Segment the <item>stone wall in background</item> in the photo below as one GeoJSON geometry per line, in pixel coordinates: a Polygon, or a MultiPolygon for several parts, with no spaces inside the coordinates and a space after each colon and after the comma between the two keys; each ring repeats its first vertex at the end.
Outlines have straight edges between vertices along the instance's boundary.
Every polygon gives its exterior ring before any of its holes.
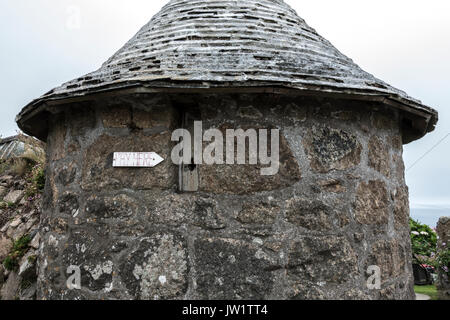
{"type": "MultiPolygon", "coordinates": [[[[437,227],[437,233],[439,238],[438,243],[438,251],[441,252],[444,250],[450,250],[450,217],[442,217],[439,221],[437,227]]],[[[450,266],[447,265],[447,270],[443,270],[441,267],[438,271],[438,277],[437,286],[439,294],[439,298],[443,300],[450,300],[450,279],[449,274],[450,274],[449,270],[450,266]]]]}
{"type": "Polygon", "coordinates": [[[41,195],[44,182],[44,174],[43,170],[45,158],[42,150],[37,152],[42,154],[43,159],[39,159],[36,153],[24,153],[21,157],[11,158],[6,161],[0,162],[0,268],[0,300],[32,300],[36,298],[36,287],[37,273],[36,264],[40,242],[39,226],[41,207],[41,195]]]}
{"type": "Polygon", "coordinates": [[[258,95],[141,96],[68,106],[65,113],[54,115],[51,121],[48,143],[49,159],[41,225],[41,244],[38,265],[38,298],[49,299],[414,299],[408,218],[409,214],[408,191],[405,183],[398,115],[374,105],[352,102],[258,95]],[[199,167],[200,183],[198,193],[181,193],[177,191],[178,169],[170,160],[172,130],[180,127],[180,113],[183,108],[195,108],[203,122],[204,129],[213,128],[277,128],[281,129],[280,170],[276,176],[259,176],[261,166],[216,165],[199,167]],[[166,160],[154,169],[112,168],[112,152],[141,152],[156,152],[166,160]],[[68,290],[68,266],[81,266],[81,290],[68,290]],[[367,268],[372,265],[381,267],[381,290],[369,290],[367,268]]]}
{"type": "Polygon", "coordinates": [[[40,159],[45,158],[45,144],[36,139],[32,137],[20,134],[12,137],[4,138],[0,138],[0,161],[8,160],[19,157],[24,157],[34,159],[40,159]]]}

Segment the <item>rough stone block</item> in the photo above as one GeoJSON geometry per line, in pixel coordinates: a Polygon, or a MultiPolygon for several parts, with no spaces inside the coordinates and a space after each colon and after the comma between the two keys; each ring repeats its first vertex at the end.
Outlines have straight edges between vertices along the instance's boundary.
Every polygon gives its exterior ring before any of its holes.
{"type": "Polygon", "coordinates": [[[20,279],[21,279],[16,272],[13,271],[9,273],[7,281],[6,281],[1,289],[0,294],[2,300],[15,300],[17,299],[19,295],[20,285],[20,279]]]}
{"type": "MultiPolygon", "coordinates": [[[[446,251],[448,252],[450,249],[450,217],[443,217],[439,219],[437,227],[437,233],[439,237],[438,245],[438,249],[441,254],[446,251]]],[[[447,269],[446,270],[442,267],[438,269],[438,276],[437,287],[440,299],[445,300],[450,300],[450,265],[446,265],[447,269]]]]}
{"type": "Polygon", "coordinates": [[[97,190],[105,188],[122,189],[120,188],[139,189],[152,189],[156,188],[165,189],[170,188],[175,184],[177,176],[178,168],[171,162],[171,148],[172,150],[171,134],[168,132],[149,136],[139,133],[116,137],[108,135],[103,135],[96,140],[89,148],[84,155],[83,168],[82,188],[86,190],[92,189],[97,190]],[[153,168],[112,168],[113,152],[155,152],[165,159],[162,163],[153,168]]]}
{"type": "Polygon", "coordinates": [[[7,203],[11,203],[16,204],[20,202],[24,196],[25,195],[25,191],[21,190],[15,190],[10,192],[4,197],[3,201],[7,203]]]}
{"type": "Polygon", "coordinates": [[[338,297],[332,295],[336,291],[341,294],[335,287],[343,284],[357,277],[358,273],[358,259],[348,240],[341,236],[322,236],[318,237],[306,236],[293,242],[290,247],[288,255],[289,260],[287,273],[289,286],[289,298],[302,300],[307,299],[334,299],[338,297]]]}
{"type": "Polygon", "coordinates": [[[37,233],[34,237],[30,243],[30,246],[35,249],[37,250],[38,249],[40,245],[41,237],[39,233],[37,233]]]}
{"type": "Polygon", "coordinates": [[[65,192],[65,193],[61,195],[57,202],[57,205],[60,213],[61,213],[69,215],[76,217],[79,212],[80,205],[79,204],[79,199],[78,195],[71,192],[65,192]]]}
{"type": "Polygon", "coordinates": [[[392,141],[391,141],[393,149],[397,152],[400,152],[400,154],[403,150],[403,143],[401,134],[397,134],[392,137],[392,141]]]}
{"type": "Polygon", "coordinates": [[[286,217],[289,222],[297,226],[314,231],[330,231],[333,227],[334,210],[320,201],[312,201],[304,199],[292,199],[288,200],[286,217]]]}
{"type": "Polygon", "coordinates": [[[237,220],[244,224],[253,224],[270,225],[274,223],[276,218],[279,214],[280,210],[279,206],[266,203],[256,203],[248,202],[243,204],[242,210],[238,213],[237,220]]]}
{"type": "Polygon", "coordinates": [[[2,198],[8,193],[8,189],[6,187],[0,186],[0,201],[4,199],[2,198]]]}
{"type": "Polygon", "coordinates": [[[379,266],[381,270],[381,277],[383,282],[389,281],[396,277],[401,276],[405,273],[406,257],[405,249],[398,240],[382,240],[373,244],[370,251],[370,255],[366,264],[366,268],[371,265],[379,266]]]}
{"type": "Polygon", "coordinates": [[[355,218],[358,223],[369,225],[374,224],[381,225],[385,225],[388,223],[389,213],[389,200],[385,183],[381,181],[370,181],[367,183],[361,182],[357,188],[356,201],[354,206],[355,208],[355,218]]]}
{"type": "Polygon", "coordinates": [[[183,238],[176,234],[168,232],[160,232],[141,238],[132,248],[136,248],[124,258],[120,268],[120,274],[121,278],[130,293],[135,299],[148,300],[160,300],[182,298],[186,292],[188,285],[188,277],[189,265],[186,244],[183,238]]]}
{"type": "Polygon", "coordinates": [[[312,170],[316,172],[325,173],[334,170],[345,170],[356,166],[360,164],[362,148],[356,137],[350,133],[340,129],[334,129],[326,127],[314,127],[304,140],[304,146],[307,152],[311,165],[312,170]]]}
{"type": "Polygon", "coordinates": [[[310,236],[306,236],[292,243],[289,253],[289,258],[288,267],[293,269],[289,272],[309,281],[323,281],[337,283],[343,283],[349,279],[357,273],[357,257],[349,241],[342,236],[320,236],[316,237],[310,236]]]}
{"type": "Polygon", "coordinates": [[[0,263],[7,257],[11,250],[13,245],[10,239],[7,238],[2,236],[1,238],[0,236],[0,263]]]}
{"type": "Polygon", "coordinates": [[[0,290],[3,284],[4,284],[5,278],[5,270],[3,265],[1,263],[0,266],[0,290]]]}
{"type": "Polygon", "coordinates": [[[384,175],[389,178],[391,169],[389,151],[386,145],[382,140],[377,137],[371,137],[369,144],[369,155],[368,153],[369,161],[369,166],[384,175]]]}
{"type": "Polygon", "coordinates": [[[396,118],[394,114],[390,115],[384,113],[384,114],[380,112],[374,112],[372,116],[372,125],[378,130],[382,131],[387,130],[391,130],[397,127],[398,129],[398,125],[396,125],[396,118]]]}
{"type": "Polygon", "coordinates": [[[341,181],[335,179],[332,179],[328,180],[322,180],[318,182],[319,187],[324,191],[326,192],[337,193],[342,193],[346,191],[346,188],[341,181]]]}
{"type": "MultiPolygon", "coordinates": [[[[80,229],[76,229],[71,232],[69,238],[65,242],[64,249],[61,256],[62,260],[62,265],[65,269],[69,266],[79,266],[81,273],[81,286],[92,291],[108,290],[111,286],[113,273],[116,269],[111,260],[109,251],[108,242],[100,238],[91,232],[80,229]]],[[[48,245],[58,248],[59,244],[58,238],[51,236],[48,245]]],[[[67,289],[64,285],[66,291],[67,289]]]]}
{"type": "Polygon", "coordinates": [[[406,186],[396,190],[394,197],[394,221],[396,230],[404,230],[409,228],[409,219],[410,215],[409,200],[409,194],[408,189],[406,186]]]}
{"type": "Polygon", "coordinates": [[[66,121],[70,130],[70,134],[71,134],[69,142],[76,145],[79,141],[84,139],[96,126],[97,120],[97,114],[94,108],[90,102],[72,107],[66,114],[66,119],[71,119],[66,121]]]}
{"type": "Polygon", "coordinates": [[[195,243],[194,267],[197,273],[197,289],[200,299],[206,299],[210,300],[221,299],[266,299],[270,294],[274,284],[274,276],[271,270],[277,269],[277,265],[265,251],[255,244],[240,240],[233,239],[211,238],[197,239],[195,243]]]}
{"type": "Polygon", "coordinates": [[[207,230],[217,230],[226,228],[226,223],[218,207],[218,204],[216,200],[207,198],[200,198],[196,200],[195,205],[193,212],[194,217],[193,220],[193,224],[207,230]]]}
{"type": "Polygon", "coordinates": [[[171,129],[175,127],[178,121],[178,114],[173,108],[168,106],[162,107],[154,107],[150,110],[133,109],[133,120],[136,127],[142,129],[159,128],[167,130],[171,129]]]}
{"type": "Polygon", "coordinates": [[[114,106],[116,107],[104,108],[100,114],[103,124],[104,128],[126,128],[130,126],[132,122],[131,117],[132,113],[131,112],[131,107],[125,106],[124,107],[118,106],[114,106]]]}
{"type": "Polygon", "coordinates": [[[405,181],[405,165],[402,157],[398,155],[393,155],[393,160],[395,177],[400,183],[404,183],[405,181]]]}
{"type": "Polygon", "coordinates": [[[75,182],[76,176],[78,171],[78,167],[76,163],[72,162],[68,163],[70,164],[59,166],[57,165],[53,173],[55,182],[63,186],[67,186],[74,182],[75,182]]]}
{"type": "Polygon", "coordinates": [[[193,220],[192,217],[195,199],[189,194],[174,194],[171,192],[145,192],[143,197],[146,204],[145,218],[150,222],[154,224],[163,224],[173,226],[177,226],[193,220]]]}
{"type": "Polygon", "coordinates": [[[87,199],[85,206],[86,215],[90,217],[95,217],[95,219],[130,219],[134,215],[138,213],[140,206],[136,200],[125,194],[120,194],[120,195],[108,197],[103,197],[94,195],[87,199]]]}
{"type": "MultiPolygon", "coordinates": [[[[201,166],[200,175],[200,183],[199,190],[204,192],[216,194],[241,194],[254,193],[282,189],[291,186],[300,181],[301,177],[300,169],[298,163],[293,154],[288,143],[282,134],[280,134],[280,165],[278,173],[272,176],[261,176],[261,169],[268,166],[256,165],[229,165],[225,164],[221,165],[205,165],[201,166]]],[[[225,132],[226,128],[222,126],[222,131],[225,132]]]]}
{"type": "Polygon", "coordinates": [[[450,244],[450,217],[441,217],[438,222],[436,231],[439,236],[439,241],[442,243],[450,244]]]}
{"type": "Polygon", "coordinates": [[[48,157],[50,161],[57,161],[65,158],[66,154],[65,146],[65,142],[67,131],[67,127],[65,121],[64,115],[58,115],[53,118],[53,124],[49,136],[47,143],[48,143],[48,157]]]}

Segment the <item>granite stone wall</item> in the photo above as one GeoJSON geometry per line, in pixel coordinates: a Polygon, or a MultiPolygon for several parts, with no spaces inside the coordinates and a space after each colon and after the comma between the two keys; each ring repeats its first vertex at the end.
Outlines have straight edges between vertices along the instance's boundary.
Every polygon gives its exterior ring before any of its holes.
{"type": "Polygon", "coordinates": [[[408,190],[405,183],[399,115],[378,105],[359,102],[267,95],[161,95],[139,95],[68,105],[63,113],[52,115],[48,140],[48,169],[41,225],[42,242],[39,261],[38,298],[51,299],[409,299],[414,299],[408,219],[409,215],[408,190]],[[172,130],[180,127],[182,113],[187,111],[199,114],[205,129],[250,128],[280,128],[280,170],[276,176],[260,176],[261,165],[199,165],[199,191],[191,193],[178,192],[178,167],[171,162],[170,153],[175,144],[171,139],[172,130]],[[155,151],[166,160],[155,168],[112,168],[112,152],[155,151]],[[66,284],[68,277],[67,268],[72,265],[81,267],[82,290],[69,290],[66,284]],[[375,264],[381,268],[381,289],[369,290],[367,268],[375,264]]]}
{"type": "MultiPolygon", "coordinates": [[[[437,244],[438,248],[438,252],[443,255],[444,252],[448,252],[450,249],[450,217],[442,217],[439,221],[437,227],[437,232],[439,239],[437,244]]],[[[450,300],[450,273],[449,271],[450,265],[446,265],[447,269],[441,268],[438,269],[438,276],[437,287],[439,294],[439,298],[443,300],[450,300]]]]}

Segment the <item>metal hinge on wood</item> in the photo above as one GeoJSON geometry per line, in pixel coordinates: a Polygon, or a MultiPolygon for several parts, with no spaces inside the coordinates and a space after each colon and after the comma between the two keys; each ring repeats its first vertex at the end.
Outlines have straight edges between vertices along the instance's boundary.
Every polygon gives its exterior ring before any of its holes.
{"type": "Polygon", "coordinates": [[[194,163],[194,145],[193,141],[194,137],[194,122],[201,119],[192,114],[193,113],[184,112],[183,116],[182,125],[183,129],[185,129],[190,133],[191,139],[191,152],[192,158],[189,163],[182,163],[179,167],[179,190],[182,192],[197,192],[199,188],[199,166],[194,163]]]}

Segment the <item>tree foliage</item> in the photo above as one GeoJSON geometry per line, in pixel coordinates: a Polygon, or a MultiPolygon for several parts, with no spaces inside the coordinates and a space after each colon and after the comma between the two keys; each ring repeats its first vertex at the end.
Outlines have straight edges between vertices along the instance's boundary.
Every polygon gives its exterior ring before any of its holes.
{"type": "Polygon", "coordinates": [[[432,265],[434,264],[436,254],[437,238],[436,232],[427,225],[421,223],[410,218],[411,237],[412,249],[414,256],[414,260],[418,259],[421,261],[414,261],[421,264],[424,263],[432,265]]]}

